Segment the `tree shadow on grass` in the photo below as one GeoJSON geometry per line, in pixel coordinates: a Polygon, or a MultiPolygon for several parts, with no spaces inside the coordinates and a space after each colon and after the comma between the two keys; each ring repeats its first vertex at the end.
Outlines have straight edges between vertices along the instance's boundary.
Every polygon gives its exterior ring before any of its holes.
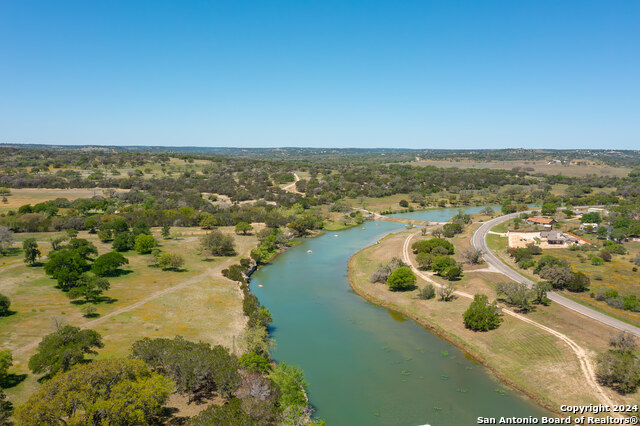
{"type": "Polygon", "coordinates": [[[116,277],[125,276],[129,274],[133,273],[133,270],[125,269],[116,269],[113,273],[108,276],[111,277],[116,277]]]}
{"type": "Polygon", "coordinates": [[[28,374],[16,374],[10,373],[5,376],[0,382],[0,388],[5,389],[13,388],[23,382],[27,378],[28,374]]]}
{"type": "Polygon", "coordinates": [[[4,313],[0,314],[0,318],[12,316],[18,313],[16,312],[18,311],[8,310],[4,313]]]}
{"type": "Polygon", "coordinates": [[[33,263],[28,265],[30,267],[34,268],[38,267],[42,267],[44,264],[44,263],[40,261],[37,261],[33,263]]]}
{"type": "Polygon", "coordinates": [[[182,417],[175,414],[179,412],[179,409],[174,407],[162,407],[160,414],[155,419],[150,422],[151,425],[185,425],[190,418],[186,416],[182,417]]]}

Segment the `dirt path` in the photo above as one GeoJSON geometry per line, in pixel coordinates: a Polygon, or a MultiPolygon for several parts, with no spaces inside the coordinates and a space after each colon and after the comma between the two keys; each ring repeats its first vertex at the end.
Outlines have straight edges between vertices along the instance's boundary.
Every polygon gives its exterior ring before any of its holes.
{"type": "Polygon", "coordinates": [[[297,190],[295,185],[300,179],[298,175],[294,171],[294,182],[283,187],[284,190],[290,192],[298,194],[303,194],[297,190]]]}
{"type": "MultiPolygon", "coordinates": [[[[578,358],[581,368],[587,383],[595,392],[600,398],[601,403],[610,406],[614,405],[612,401],[597,382],[594,369],[587,352],[567,336],[559,332],[508,309],[502,308],[503,312],[512,317],[523,321],[551,334],[566,343],[578,358]]],[[[408,264],[416,275],[438,288],[442,286],[430,277],[415,267],[409,254],[409,249],[411,241],[416,234],[412,232],[405,240],[403,247],[403,261],[408,264]]],[[[454,291],[457,296],[473,299],[473,295],[460,291],[454,291]]]]}
{"type": "MultiPolygon", "coordinates": [[[[113,317],[136,309],[145,304],[161,297],[199,282],[208,276],[213,278],[218,276],[222,277],[221,270],[228,266],[234,262],[235,258],[227,258],[216,266],[208,269],[197,275],[177,285],[158,291],[139,301],[127,306],[121,308],[95,319],[91,320],[79,325],[80,328],[85,329],[103,322],[108,319],[113,317]]],[[[37,347],[41,339],[38,340],[12,350],[16,354],[23,353],[31,350],[37,347]]]]}

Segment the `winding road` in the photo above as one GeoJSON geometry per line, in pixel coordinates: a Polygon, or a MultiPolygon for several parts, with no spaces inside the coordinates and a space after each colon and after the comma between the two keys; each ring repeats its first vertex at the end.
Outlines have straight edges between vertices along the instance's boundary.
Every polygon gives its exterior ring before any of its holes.
{"type": "MultiPolygon", "coordinates": [[[[486,236],[492,227],[497,225],[513,218],[521,214],[523,212],[518,212],[497,217],[482,224],[474,233],[472,240],[473,248],[482,250],[484,259],[489,265],[516,282],[522,283],[530,287],[535,283],[508,266],[493,253],[488,247],[486,243],[486,236]]],[[[585,316],[615,328],[622,331],[626,331],[640,337],[640,328],[634,326],[594,310],[571,300],[555,292],[549,292],[548,297],[554,302],[585,316]]]]}

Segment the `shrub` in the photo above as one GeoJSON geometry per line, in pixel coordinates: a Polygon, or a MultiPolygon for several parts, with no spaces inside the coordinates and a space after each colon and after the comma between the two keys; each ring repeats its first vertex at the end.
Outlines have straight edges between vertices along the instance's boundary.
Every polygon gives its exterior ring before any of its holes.
{"type": "Polygon", "coordinates": [[[419,290],[417,297],[422,300],[426,300],[433,299],[435,296],[435,289],[433,285],[429,283],[427,285],[419,290]]]}
{"type": "Polygon", "coordinates": [[[9,298],[6,296],[2,294],[0,294],[0,317],[9,315],[11,313],[10,308],[11,303],[9,298]]]}
{"type": "Polygon", "coordinates": [[[591,259],[591,264],[595,266],[599,266],[604,264],[604,260],[601,257],[597,256],[593,256],[591,259]]]}

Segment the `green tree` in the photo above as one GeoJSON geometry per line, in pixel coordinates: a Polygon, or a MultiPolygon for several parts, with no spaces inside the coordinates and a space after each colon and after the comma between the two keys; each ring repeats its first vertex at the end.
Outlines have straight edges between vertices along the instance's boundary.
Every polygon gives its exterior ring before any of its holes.
{"type": "Polygon", "coordinates": [[[500,324],[502,320],[500,316],[500,309],[495,301],[491,303],[488,302],[488,297],[483,294],[476,294],[473,301],[463,315],[464,322],[466,327],[474,331],[486,331],[497,328],[500,324]]]}
{"type": "Polygon", "coordinates": [[[298,366],[288,365],[284,362],[280,362],[273,370],[270,375],[271,380],[276,384],[282,393],[279,402],[282,407],[301,405],[306,405],[305,391],[307,387],[303,372],[298,366]]]}
{"type": "Polygon", "coordinates": [[[271,368],[269,361],[266,357],[253,352],[248,352],[239,357],[239,363],[245,370],[250,371],[257,372],[262,374],[266,374],[271,368]]]}
{"type": "Polygon", "coordinates": [[[236,254],[234,241],[231,235],[224,234],[218,230],[213,230],[213,231],[201,237],[200,240],[202,250],[209,253],[214,256],[233,256],[236,254]]]}
{"type": "Polygon", "coordinates": [[[529,311],[532,307],[530,301],[530,297],[532,296],[532,292],[528,288],[526,284],[514,282],[502,282],[496,284],[496,292],[503,297],[503,298],[509,305],[517,307],[520,311],[525,312],[529,311]]]}
{"type": "Polygon", "coordinates": [[[453,266],[444,270],[442,276],[446,278],[447,280],[452,281],[457,280],[462,274],[462,269],[458,266],[453,266]]]}
{"type": "Polygon", "coordinates": [[[13,359],[12,354],[10,350],[0,350],[0,388],[5,380],[8,374],[8,370],[13,364],[13,359]]]}
{"type": "Polygon", "coordinates": [[[44,268],[45,272],[57,280],[59,287],[65,290],[69,290],[78,280],[82,274],[88,269],[88,265],[85,259],[77,251],[66,248],[54,251],[49,254],[49,260],[45,263],[44,268]]]}
{"type": "Polygon", "coordinates": [[[128,259],[126,258],[120,253],[114,251],[103,254],[96,258],[91,267],[91,270],[94,274],[102,277],[107,276],[112,276],[116,275],[119,267],[129,263],[128,259]]]}
{"type": "Polygon", "coordinates": [[[173,384],[171,380],[157,373],[152,372],[142,361],[130,359],[109,359],[94,361],[74,368],[67,372],[57,375],[42,385],[15,414],[19,424],[119,425],[150,425],[154,417],[158,415],[173,389],[173,384]]]}
{"type": "Polygon", "coordinates": [[[161,236],[165,239],[169,239],[170,237],[170,231],[171,229],[169,225],[163,225],[161,229],[161,236]]]}
{"type": "Polygon", "coordinates": [[[132,233],[128,232],[122,232],[117,234],[113,240],[112,244],[112,248],[117,251],[122,252],[134,249],[135,245],[135,237],[132,233]]]}
{"type": "Polygon", "coordinates": [[[55,332],[44,337],[39,344],[37,349],[37,353],[30,358],[28,365],[31,370],[37,374],[44,373],[51,377],[60,371],[68,371],[73,365],[81,363],[85,361],[85,355],[90,354],[98,354],[93,348],[100,348],[104,347],[100,334],[93,330],[88,329],[82,330],[79,328],[67,325],[62,327],[55,332]]]}
{"type": "Polygon", "coordinates": [[[610,349],[598,357],[597,362],[596,375],[599,381],[606,386],[611,387],[622,393],[628,393],[635,392],[640,384],[640,360],[634,355],[637,348],[636,338],[631,334],[627,332],[623,332],[610,338],[610,349]]]}
{"type": "Polygon", "coordinates": [[[134,247],[137,252],[141,254],[147,254],[151,252],[153,248],[157,246],[157,242],[155,238],[151,235],[146,234],[142,233],[135,236],[135,245],[134,247]]]}
{"type": "Polygon", "coordinates": [[[387,284],[390,290],[395,291],[401,291],[410,290],[415,288],[416,277],[409,267],[405,266],[401,266],[389,274],[387,278],[387,284]]]}
{"type": "Polygon", "coordinates": [[[6,400],[6,395],[1,388],[0,391],[0,426],[9,426],[13,424],[10,420],[13,413],[13,404],[9,401],[6,400]]]}
{"type": "Polygon", "coordinates": [[[421,289],[418,293],[418,298],[422,300],[434,299],[435,295],[435,289],[433,285],[429,283],[426,286],[421,289]]]}
{"type": "Polygon", "coordinates": [[[547,292],[550,291],[550,285],[545,282],[538,282],[534,284],[533,289],[535,296],[535,302],[539,304],[547,305],[550,303],[550,299],[547,296],[547,292]]]}
{"type": "Polygon", "coordinates": [[[434,259],[431,269],[437,273],[438,275],[443,276],[445,271],[450,268],[458,266],[456,261],[452,257],[446,256],[439,256],[434,259]]]}
{"type": "Polygon", "coordinates": [[[0,294],[0,317],[7,316],[11,314],[10,308],[11,304],[10,299],[6,296],[2,294],[0,294]]]}
{"type": "Polygon", "coordinates": [[[79,279],[74,287],[69,290],[66,294],[71,299],[75,299],[84,298],[86,303],[91,302],[95,302],[102,293],[110,288],[110,284],[108,280],[98,276],[83,274],[79,279]]]}
{"type": "Polygon", "coordinates": [[[41,257],[41,252],[38,247],[38,245],[34,237],[23,240],[24,261],[29,264],[34,265],[37,259],[41,257]]]}
{"type": "Polygon", "coordinates": [[[542,206],[541,211],[542,215],[550,216],[555,214],[557,210],[557,204],[550,202],[548,203],[544,203],[542,206]]]}
{"type": "Polygon", "coordinates": [[[180,255],[176,253],[161,253],[157,259],[157,265],[163,270],[171,270],[169,269],[177,270],[181,268],[184,264],[184,258],[180,255]]]}
{"type": "Polygon", "coordinates": [[[253,230],[253,226],[250,224],[246,222],[239,222],[235,227],[235,232],[237,233],[241,233],[244,235],[253,230]]]}
{"type": "Polygon", "coordinates": [[[75,251],[79,254],[85,259],[89,260],[92,255],[97,255],[98,253],[97,248],[92,243],[85,239],[73,238],[68,242],[67,248],[75,251]]]}
{"type": "Polygon", "coordinates": [[[599,224],[602,222],[602,218],[598,212],[588,212],[590,213],[586,213],[581,216],[580,221],[583,223],[594,223],[599,224]]]}

